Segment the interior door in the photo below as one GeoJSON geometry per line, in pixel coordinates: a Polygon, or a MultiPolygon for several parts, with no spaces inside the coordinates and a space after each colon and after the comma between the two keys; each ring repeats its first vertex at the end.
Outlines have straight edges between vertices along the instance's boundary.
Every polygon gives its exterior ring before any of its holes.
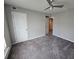
{"type": "Polygon", "coordinates": [[[51,18],[49,18],[48,23],[48,34],[51,34],[52,36],[53,28],[53,19],[51,18]]]}
{"type": "Polygon", "coordinates": [[[27,25],[27,14],[25,13],[12,11],[12,19],[14,31],[14,37],[15,35],[14,43],[22,42],[28,40],[28,36],[27,25]]]}

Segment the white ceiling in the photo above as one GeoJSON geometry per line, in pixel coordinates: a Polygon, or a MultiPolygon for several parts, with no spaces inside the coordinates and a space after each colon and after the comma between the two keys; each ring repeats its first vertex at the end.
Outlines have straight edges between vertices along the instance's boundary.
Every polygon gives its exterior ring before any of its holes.
{"type": "Polygon", "coordinates": [[[8,4],[15,6],[24,8],[37,11],[48,13],[54,12],[58,13],[56,12],[61,12],[71,8],[74,8],[74,0],[55,0],[55,4],[64,4],[64,7],[62,8],[55,8],[52,10],[48,10],[44,11],[44,9],[48,7],[49,5],[46,0],[4,0],[5,3],[8,4]]]}

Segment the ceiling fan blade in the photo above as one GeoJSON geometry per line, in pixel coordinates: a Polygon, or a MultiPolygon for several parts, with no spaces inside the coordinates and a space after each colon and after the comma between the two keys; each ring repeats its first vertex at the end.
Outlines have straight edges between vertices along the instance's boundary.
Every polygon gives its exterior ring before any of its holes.
{"type": "Polygon", "coordinates": [[[51,9],[53,9],[55,7],[61,8],[65,5],[55,5],[51,4],[55,1],[53,0],[47,0],[47,1],[50,6],[43,10],[46,10],[50,8],[51,9]]]}
{"type": "Polygon", "coordinates": [[[56,7],[61,8],[65,6],[63,5],[55,5],[52,7],[56,7]]]}
{"type": "Polygon", "coordinates": [[[50,8],[51,7],[48,7],[43,10],[46,10],[50,8]]]}

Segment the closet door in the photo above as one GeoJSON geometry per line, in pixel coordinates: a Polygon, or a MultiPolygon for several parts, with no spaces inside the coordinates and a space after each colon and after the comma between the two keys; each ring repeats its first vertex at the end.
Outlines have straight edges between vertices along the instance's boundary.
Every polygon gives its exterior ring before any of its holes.
{"type": "Polygon", "coordinates": [[[22,42],[28,40],[28,34],[27,27],[28,29],[27,24],[27,14],[25,13],[12,11],[11,13],[12,15],[12,20],[13,24],[14,34],[15,39],[14,40],[13,39],[14,43],[22,42]]]}

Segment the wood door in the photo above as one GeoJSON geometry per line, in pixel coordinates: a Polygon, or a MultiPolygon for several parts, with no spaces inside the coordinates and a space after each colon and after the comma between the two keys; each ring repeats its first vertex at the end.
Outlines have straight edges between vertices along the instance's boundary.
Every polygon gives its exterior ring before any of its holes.
{"type": "Polygon", "coordinates": [[[48,34],[51,34],[52,36],[53,28],[53,18],[49,18],[48,23],[48,34]]]}

